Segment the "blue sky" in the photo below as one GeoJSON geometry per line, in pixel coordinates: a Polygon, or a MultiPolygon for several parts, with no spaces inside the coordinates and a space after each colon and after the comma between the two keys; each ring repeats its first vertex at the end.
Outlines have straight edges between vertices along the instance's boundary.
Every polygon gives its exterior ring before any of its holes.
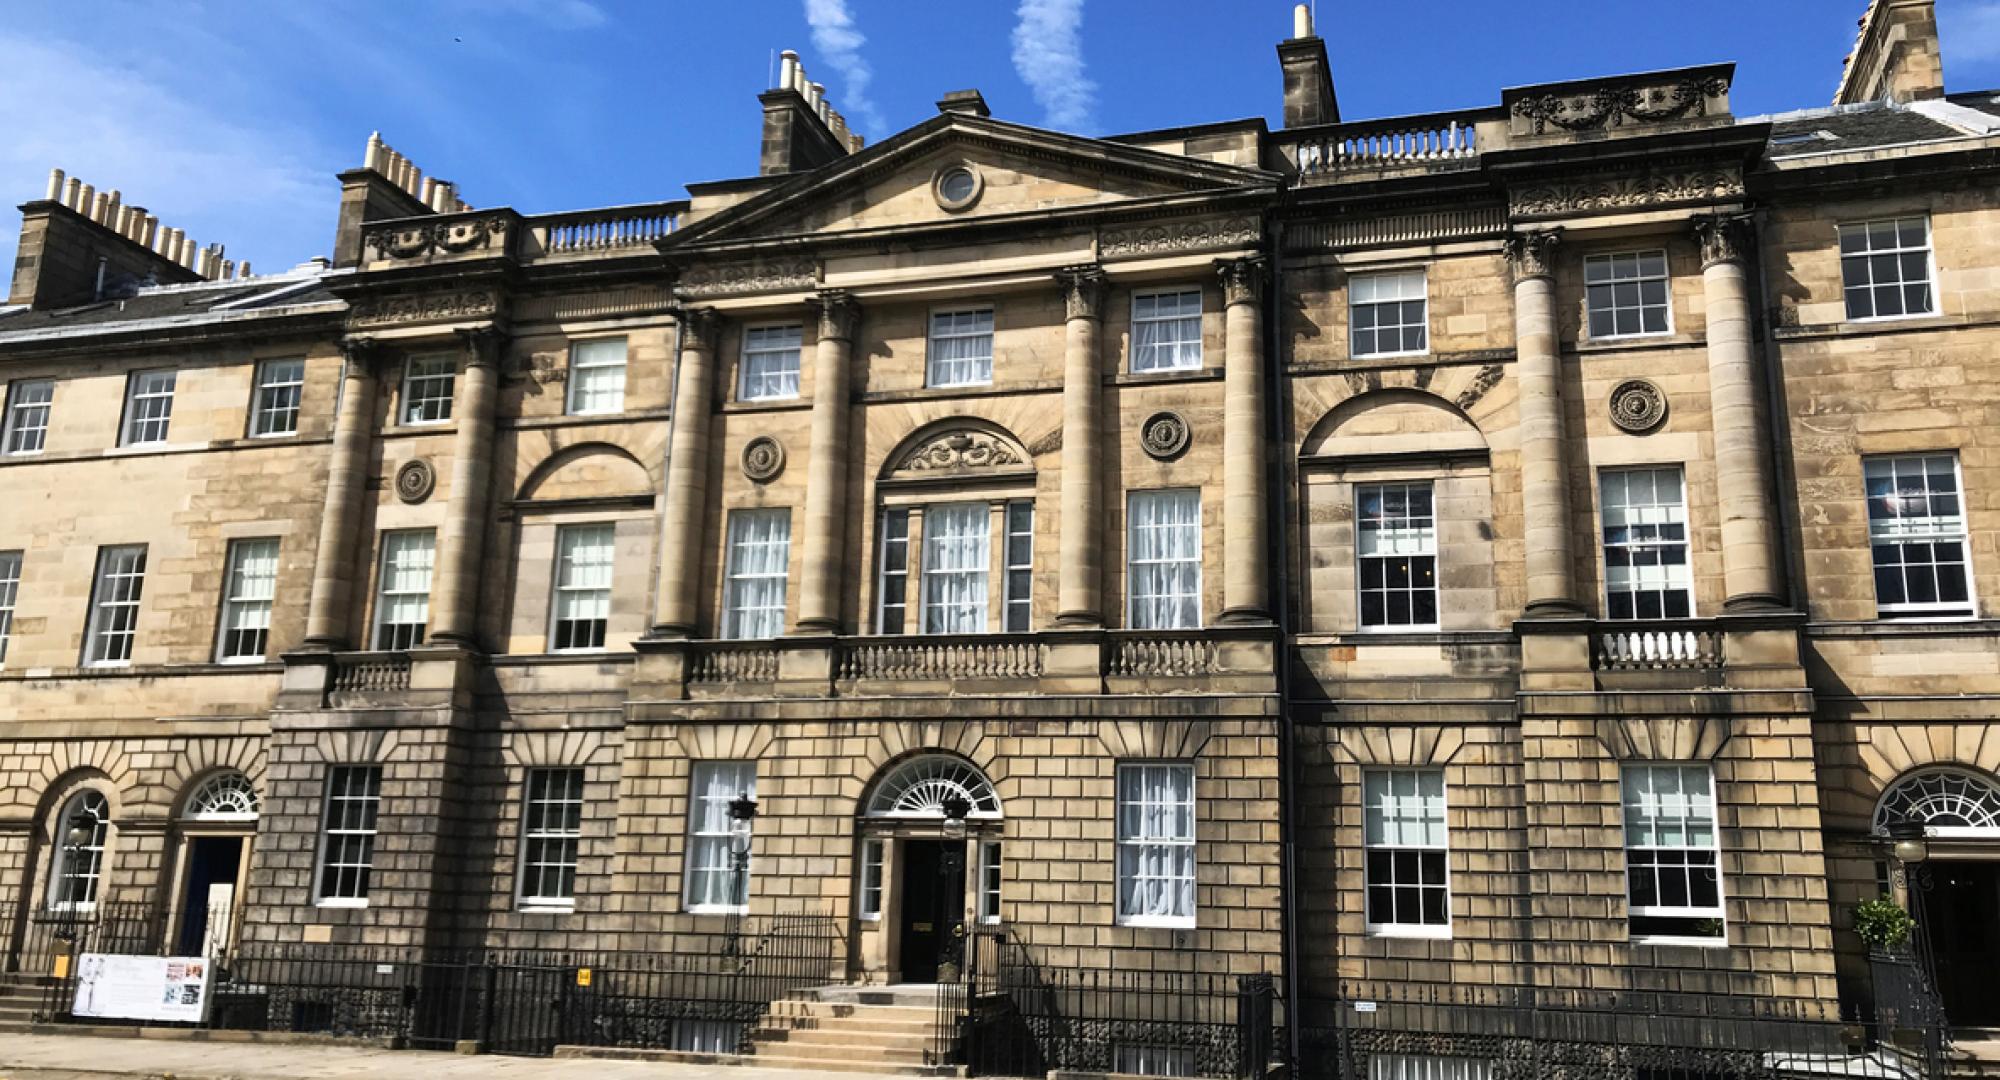
{"type": "MultiPolygon", "coordinates": [[[[680,197],[683,183],[755,173],[761,115],[756,100],[779,48],[799,49],[809,71],[871,142],[924,119],[945,90],[977,86],[1000,118],[1100,134],[1277,113],[1280,103],[1274,44],[1290,31],[1290,0],[367,0],[333,2],[11,0],[0,34],[0,100],[10,105],[0,139],[0,193],[10,205],[40,196],[51,165],[93,182],[267,272],[331,250],[337,171],[356,165],[373,129],[431,174],[457,181],[468,203],[537,212],[680,197]]],[[[1866,0],[1470,0],[1321,0],[1318,9],[1345,115],[1353,119],[1492,104],[1507,85],[1724,60],[1740,63],[1734,105],[1743,115],[1826,104],[1866,0]]],[[[2000,88],[2000,0],[1938,0],[1951,89],[2000,88]]],[[[17,220],[0,225],[0,266],[12,267],[17,220]]]]}

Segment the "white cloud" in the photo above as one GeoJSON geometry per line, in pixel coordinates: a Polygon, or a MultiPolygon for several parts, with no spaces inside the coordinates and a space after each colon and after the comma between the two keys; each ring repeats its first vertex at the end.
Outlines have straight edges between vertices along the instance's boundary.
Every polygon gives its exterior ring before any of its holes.
{"type": "Polygon", "coordinates": [[[867,39],[857,28],[845,0],[804,0],[804,8],[815,50],[839,72],[845,82],[839,95],[831,95],[833,106],[852,119],[859,119],[867,128],[879,132],[884,125],[882,117],[866,93],[874,73],[860,52],[867,39]]]}
{"type": "Polygon", "coordinates": [[[1954,64],[1986,64],[2000,61],[2000,0],[1979,0],[1955,5],[1941,5],[1937,15],[1941,23],[1940,32],[1948,77],[1954,64]]]}
{"type": "MultiPolygon", "coordinates": [[[[234,118],[239,102],[191,99],[132,69],[100,59],[100,54],[46,35],[0,32],[0,99],[35,105],[15,110],[0,146],[0,194],[9,205],[43,197],[49,169],[56,166],[104,191],[117,187],[125,204],[142,206],[204,245],[222,241],[231,259],[251,259],[259,271],[283,269],[330,248],[338,198],[326,155],[293,129],[258,129],[234,118]]],[[[12,266],[17,228],[0,226],[0,266],[12,266]]]]}
{"type": "Polygon", "coordinates": [[[1017,23],[1012,35],[1014,67],[1044,112],[1045,126],[1072,130],[1087,129],[1091,124],[1097,85],[1086,76],[1080,33],[1084,0],[1021,0],[1017,10],[1017,23]]]}

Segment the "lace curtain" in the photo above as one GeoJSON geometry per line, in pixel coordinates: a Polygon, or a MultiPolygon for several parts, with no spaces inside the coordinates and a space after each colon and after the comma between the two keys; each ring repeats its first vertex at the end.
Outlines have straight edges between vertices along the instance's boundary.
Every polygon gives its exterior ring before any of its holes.
{"type": "Polygon", "coordinates": [[[738,874],[732,864],[730,802],[742,795],[755,796],[755,765],[751,762],[699,762],[694,765],[690,789],[690,810],[691,832],[687,865],[687,901],[689,908],[739,908],[747,905],[748,871],[738,874]]]}
{"type": "Polygon", "coordinates": [[[726,638],[763,639],[779,637],[784,628],[789,547],[790,512],[785,510],[736,511],[730,515],[728,588],[723,633],[726,638]]]}
{"type": "Polygon", "coordinates": [[[1119,911],[1121,918],[1139,920],[1192,920],[1195,910],[1194,777],[1192,766],[1183,764],[1129,765],[1119,769],[1118,805],[1119,911]]]}
{"type": "Polygon", "coordinates": [[[923,584],[925,597],[924,632],[928,634],[984,633],[987,628],[988,582],[991,568],[989,507],[983,504],[935,506],[925,510],[922,539],[925,555],[923,584]]]}
{"type": "Polygon", "coordinates": [[[1169,629],[1196,628],[1201,625],[1200,606],[1201,576],[1200,498],[1198,490],[1136,492],[1130,498],[1129,557],[1130,627],[1137,629],[1169,629]]]}

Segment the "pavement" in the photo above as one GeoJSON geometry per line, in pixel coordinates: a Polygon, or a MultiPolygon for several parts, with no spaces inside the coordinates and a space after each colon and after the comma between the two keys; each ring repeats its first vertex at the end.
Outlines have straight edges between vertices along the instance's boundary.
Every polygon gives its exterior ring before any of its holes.
{"type": "Polygon", "coordinates": [[[866,1080],[878,1074],[771,1069],[715,1064],[533,1058],[385,1049],[348,1045],[184,1041],[172,1039],[0,1033],[0,1080],[102,1080],[106,1077],[139,1077],[154,1080],[346,1080],[353,1077],[418,1078],[425,1080],[706,1080],[800,1080],[814,1076],[866,1080]]]}

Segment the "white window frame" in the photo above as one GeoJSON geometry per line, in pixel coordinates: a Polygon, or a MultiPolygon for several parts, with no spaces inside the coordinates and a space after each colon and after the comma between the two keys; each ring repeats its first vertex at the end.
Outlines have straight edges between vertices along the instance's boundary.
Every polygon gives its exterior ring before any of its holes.
{"type": "Polygon", "coordinates": [[[738,400],[745,402],[797,399],[800,395],[803,360],[803,325],[795,323],[745,326],[739,356],[738,400]]]}
{"type": "Polygon", "coordinates": [[[1374,936],[1443,939],[1452,938],[1448,785],[1442,768],[1387,767],[1363,770],[1364,925],[1367,933],[1374,936]],[[1423,893],[1432,888],[1424,878],[1421,862],[1431,856],[1443,867],[1444,922],[1419,921],[1377,921],[1371,900],[1373,889],[1417,890],[1420,908],[1423,893]],[[1412,842],[1408,836],[1399,836],[1396,843],[1374,840],[1372,822],[1381,821],[1386,832],[1390,807],[1376,804],[1370,793],[1370,781],[1380,778],[1388,784],[1387,798],[1396,801],[1415,801],[1417,818],[1414,823],[1427,834],[1412,842]],[[1392,867],[1391,880],[1378,882],[1373,873],[1374,854],[1378,852],[1394,854],[1414,853],[1420,863],[1417,882],[1398,881],[1392,867]],[[1425,788],[1428,781],[1436,781],[1436,839],[1427,835],[1432,825],[1428,803],[1432,796],[1425,788]],[[1414,780],[1413,792],[1397,791],[1397,779],[1414,780]]]}
{"type": "Polygon", "coordinates": [[[370,642],[376,651],[402,651],[423,644],[429,633],[429,610],[431,595],[435,585],[436,561],[436,530],[428,528],[388,530],[380,534],[374,618],[371,628],[370,642]],[[425,570],[423,589],[391,588],[391,565],[392,545],[423,536],[428,542],[429,565],[425,570]],[[392,601],[399,597],[414,596],[423,595],[424,620],[414,639],[407,642],[385,642],[383,636],[384,627],[415,625],[407,622],[388,623],[387,618],[392,601]]]}
{"type": "MultiPolygon", "coordinates": [[[[1978,614],[1978,593],[1970,544],[1968,512],[1962,465],[1958,451],[1864,455],[1863,480],[1870,541],[1872,576],[1878,619],[1975,619],[1978,614]],[[1908,601],[1884,604],[1875,554],[1880,547],[1908,544],[1942,545],[1956,544],[1963,564],[1966,594],[1962,602],[1913,603],[1908,601]],[[1940,459],[1949,459],[1955,486],[1957,515],[1938,514],[1902,515],[1878,519],[1876,515],[1877,498],[1867,493],[1875,468],[1888,466],[1892,478],[1902,475],[1899,467],[1907,463],[1920,464],[1926,481],[1922,495],[1927,510],[1938,494],[1929,490],[1930,463],[1940,459]]],[[[1947,564],[1934,558],[1928,564],[1896,563],[1900,567],[1927,565],[1934,569],[1947,564]]]]}
{"type": "Polygon", "coordinates": [[[988,632],[991,597],[993,520],[991,503],[980,502],[936,503],[925,508],[921,541],[922,549],[920,632],[926,635],[981,634],[988,632]],[[953,514],[978,515],[979,528],[967,536],[947,537],[935,526],[944,516],[953,514]],[[976,602],[954,603],[938,598],[948,581],[960,579],[975,583],[976,602]],[[938,561],[960,550],[949,544],[965,544],[963,565],[955,563],[947,567],[938,561]],[[954,613],[972,615],[970,627],[952,623],[954,613]],[[934,614],[942,621],[933,623],[934,614]]]}
{"type": "Polygon", "coordinates": [[[231,664],[261,663],[268,654],[281,544],[279,537],[235,539],[228,544],[215,655],[218,663],[231,664]],[[254,653],[231,653],[231,634],[239,631],[262,631],[262,647],[254,653]],[[246,619],[254,620],[260,613],[263,625],[259,627],[239,625],[246,619]],[[268,562],[269,574],[251,577],[249,571],[259,569],[268,562]]]}
{"type": "Polygon", "coordinates": [[[1906,215],[1837,224],[1836,229],[1836,247],[1840,260],[1843,290],[1843,313],[1847,322],[1861,323],[1895,321],[1936,316],[1940,312],[1938,279],[1932,223],[1928,213],[1906,215]],[[1899,292],[1899,300],[1907,302],[1907,291],[1913,282],[1901,276],[1909,255],[1922,255],[1926,309],[1919,311],[1907,310],[1893,314],[1854,315],[1852,294],[1858,290],[1866,294],[1871,312],[1877,309],[1873,290],[1884,286],[1873,280],[1873,258],[1887,256],[1895,260],[1899,276],[1893,285],[1899,292]],[[1897,232],[1896,246],[1879,249],[1867,246],[1873,242],[1873,229],[1887,225],[1897,232]],[[1857,286],[1847,284],[1847,272],[1850,260],[1859,260],[1868,270],[1868,283],[1857,286]],[[1923,244],[1919,247],[1909,246],[1902,241],[1902,226],[1912,222],[1919,223],[1923,230],[1923,244]],[[1857,231],[1862,237],[1863,246],[1854,252],[1847,251],[1847,238],[1857,231]]]}
{"type": "Polygon", "coordinates": [[[403,380],[398,403],[398,416],[404,426],[423,426],[449,423],[453,417],[458,359],[455,355],[448,353],[413,354],[405,359],[403,380]],[[435,392],[441,384],[443,391],[441,395],[435,392]],[[420,387],[425,393],[418,397],[420,387]]]}
{"type": "Polygon", "coordinates": [[[373,875],[373,857],[379,833],[383,771],[379,764],[330,764],[325,771],[318,847],[313,868],[312,897],[317,907],[367,908],[373,875]],[[326,877],[328,870],[334,870],[337,878],[341,872],[358,870],[356,892],[328,893],[326,877]],[[347,838],[354,838],[362,857],[358,862],[345,857],[352,853],[342,850],[343,861],[334,862],[336,837],[344,844],[347,838]],[[357,810],[364,817],[350,820],[344,811],[336,829],[334,808],[337,801],[346,809],[349,804],[366,804],[357,810]],[[356,795],[354,781],[359,777],[369,780],[356,795]]]}
{"type": "Polygon", "coordinates": [[[11,628],[16,607],[24,559],[24,550],[0,551],[0,668],[4,668],[11,638],[11,628]]]}
{"type": "Polygon", "coordinates": [[[995,309],[990,305],[970,306],[934,309],[930,312],[927,327],[927,344],[925,386],[929,388],[946,388],[988,386],[993,383],[995,348],[995,309]],[[973,340],[982,337],[986,339],[987,347],[983,357],[976,354],[966,357],[945,359],[940,357],[938,346],[941,341],[973,340]],[[940,378],[940,363],[966,366],[970,373],[964,377],[940,378]],[[948,323],[948,329],[940,331],[940,320],[955,320],[961,317],[974,319],[972,329],[959,329],[955,322],[948,323]],[[983,316],[984,330],[978,329],[983,316]]]}
{"type": "Polygon", "coordinates": [[[1494,1064],[1493,1060],[1459,1056],[1370,1052],[1368,1080],[1493,1080],[1494,1064]]]}
{"type": "Polygon", "coordinates": [[[517,857],[515,900],[517,909],[527,911],[560,912],[574,910],[584,810],[585,769],[579,766],[531,767],[524,776],[520,842],[517,857]],[[548,874],[553,871],[559,879],[566,870],[570,885],[566,893],[545,892],[548,874]],[[559,814],[552,827],[550,812],[559,814]],[[560,778],[560,788],[550,787],[560,778]]]}
{"type": "MultiPolygon", "coordinates": [[[[1599,514],[1599,554],[1604,567],[1605,618],[1615,621],[1654,622],[1698,618],[1693,563],[1693,530],[1688,507],[1687,471],[1681,464],[1662,464],[1600,469],[1598,476],[1599,514]],[[1626,516],[1617,528],[1654,530],[1673,525],[1672,512],[1678,511],[1681,540],[1624,540],[1614,545],[1611,539],[1610,503],[1606,481],[1615,474],[1629,478],[1638,474],[1670,473],[1678,477],[1679,499],[1677,505],[1655,499],[1640,506],[1627,501],[1620,509],[1626,516]],[[1613,571],[1610,554],[1614,549],[1657,558],[1676,545],[1683,550],[1677,582],[1673,564],[1661,561],[1652,564],[1662,585],[1657,588],[1617,590],[1634,596],[1632,614],[1626,615],[1613,614],[1613,571]],[[1666,593],[1677,588],[1686,593],[1686,614],[1666,614],[1666,600],[1663,594],[1661,615],[1639,614],[1637,596],[1651,592],[1666,593]],[[1636,505],[1640,513],[1635,519],[1632,514],[1636,505]]],[[[1657,494],[1658,479],[1650,481],[1657,494]]]]}
{"type": "Polygon", "coordinates": [[[977,918],[981,925],[998,925],[1001,921],[1001,900],[1004,877],[1004,860],[1003,843],[1000,839],[981,838],[976,840],[978,845],[977,918]]]}
{"type": "MultiPolygon", "coordinates": [[[[742,795],[756,797],[756,764],[755,760],[715,759],[692,762],[689,775],[686,852],[683,870],[684,911],[691,914],[746,914],[755,867],[753,858],[743,871],[741,895],[736,902],[716,903],[698,898],[711,893],[696,886],[697,879],[718,874],[732,876],[736,873],[732,863],[733,824],[728,815],[728,802],[742,795]],[[701,795],[707,785],[701,782],[709,769],[736,769],[740,774],[733,789],[717,796],[701,795]],[[719,853],[721,861],[718,867],[697,860],[709,852],[719,853]],[[704,828],[704,821],[720,821],[720,829],[704,828]]],[[[726,886],[731,892],[736,888],[733,882],[726,886]]]]}
{"type": "Polygon", "coordinates": [[[128,376],[119,443],[120,447],[144,447],[165,445],[169,440],[178,372],[174,369],[147,369],[131,372],[128,376]]]}
{"type": "Polygon", "coordinates": [[[1126,626],[1131,629],[1200,629],[1204,625],[1203,580],[1202,493],[1200,488],[1170,488],[1128,492],[1126,530],[1126,626]],[[1192,499],[1195,508],[1193,523],[1194,554],[1192,558],[1138,558],[1135,536],[1137,514],[1135,508],[1142,501],[1157,498],[1192,499]],[[1155,565],[1191,565],[1193,569],[1194,622],[1190,625],[1155,626],[1149,616],[1143,623],[1139,616],[1142,600],[1149,604],[1161,599],[1185,599],[1189,594],[1179,591],[1156,597],[1150,593],[1142,596],[1136,584],[1140,578],[1137,567],[1155,565]]]}
{"type": "Polygon", "coordinates": [[[1205,298],[1201,288],[1194,286],[1134,291],[1131,300],[1131,339],[1129,370],[1134,374],[1201,370],[1204,363],[1203,325],[1205,314],[1205,298]],[[1171,342],[1154,341],[1140,344],[1141,326],[1175,327],[1184,332],[1191,322],[1193,331],[1192,339],[1180,334],[1171,342]],[[1194,302],[1194,311],[1177,310],[1174,314],[1163,316],[1157,313],[1160,302],[1169,299],[1180,305],[1191,295],[1194,302]],[[1141,316],[1141,301],[1153,301],[1154,313],[1141,316]],[[1159,362],[1163,353],[1168,354],[1170,362],[1159,362]],[[1190,358],[1187,347],[1190,343],[1193,347],[1190,358]]]}
{"type": "Polygon", "coordinates": [[[730,510],[728,517],[722,638],[736,640],[767,640],[781,636],[785,629],[788,599],[791,512],[789,508],[730,510]],[[759,561],[750,559],[752,546],[768,549],[777,555],[777,572],[749,570],[746,564],[759,561]],[[749,606],[746,599],[756,584],[776,580],[775,602],[749,606]],[[751,531],[761,524],[775,526],[781,524],[781,528],[770,528],[761,539],[752,539],[751,531]]]}
{"type": "Polygon", "coordinates": [[[551,653],[593,653],[605,651],[614,590],[617,549],[616,524],[609,522],[586,522],[558,526],[551,580],[547,646],[551,653]],[[594,643],[562,645],[560,635],[564,622],[578,623],[593,622],[597,624],[594,643]],[[566,607],[572,615],[587,603],[601,613],[594,619],[564,618],[566,607]],[[576,575],[602,570],[602,584],[578,583],[576,575]],[[580,551],[596,555],[601,549],[601,556],[582,563],[576,556],[580,551]],[[602,537],[601,545],[588,545],[585,538],[602,537]],[[571,543],[578,545],[579,551],[571,551],[571,543]]]}
{"type": "Polygon", "coordinates": [[[303,394],[305,363],[304,358],[276,358],[262,361],[256,364],[250,423],[251,438],[268,438],[289,437],[297,434],[303,394]],[[283,426],[271,426],[279,416],[283,426]]]}
{"type": "MultiPolygon", "coordinates": [[[[912,577],[910,555],[910,532],[912,513],[909,507],[890,507],[883,510],[878,520],[878,553],[876,587],[876,633],[881,634],[910,634],[910,585],[912,577]],[[892,603],[888,600],[892,582],[900,587],[900,599],[892,603]],[[889,625],[889,615],[892,608],[896,614],[896,627],[892,630],[889,625]]],[[[919,618],[921,618],[921,598],[919,598],[919,618]]]]}
{"type": "Polygon", "coordinates": [[[136,647],[137,622],[141,609],[148,551],[147,544],[109,545],[99,549],[84,643],[83,665],[87,667],[105,668],[128,667],[136,647]],[[123,655],[111,656],[104,643],[113,638],[123,638],[123,655]],[[129,598],[114,599],[119,583],[129,579],[132,583],[129,598]]]}
{"type": "Polygon", "coordinates": [[[1434,632],[1440,627],[1441,605],[1435,483],[1429,480],[1362,483],[1354,486],[1356,625],[1366,633],[1434,632]],[[1398,592],[1407,596],[1411,620],[1396,623],[1387,619],[1390,596],[1398,592]],[[1409,562],[1408,585],[1399,587],[1388,584],[1390,566],[1399,560],[1409,562]],[[1427,622],[1415,621],[1416,596],[1429,592],[1433,617],[1427,622]],[[1364,516],[1363,507],[1371,490],[1381,493],[1382,517],[1371,519],[1364,516]],[[1371,593],[1382,596],[1384,616],[1373,623],[1367,619],[1367,600],[1371,593]],[[1420,489],[1426,494],[1431,512],[1426,516],[1411,513],[1412,494],[1420,489]],[[1364,539],[1373,536],[1376,544],[1413,544],[1412,550],[1364,551],[1364,539]],[[1370,588],[1367,570],[1372,561],[1383,564],[1383,586],[1370,588]],[[1401,490],[1403,513],[1393,516],[1387,511],[1389,490],[1401,490]],[[1421,559],[1429,559],[1429,586],[1417,586],[1421,559]]]}
{"type": "Polygon", "coordinates": [[[55,379],[19,379],[10,383],[7,389],[5,415],[0,418],[0,452],[8,456],[28,456],[42,453],[46,449],[47,435],[52,418],[55,379]],[[31,392],[37,392],[36,401],[25,400],[31,392]],[[24,446],[30,436],[33,440],[33,446],[24,446]],[[35,423],[26,422],[32,416],[35,423]]]}
{"type": "MultiPolygon", "coordinates": [[[[1725,948],[1729,945],[1726,884],[1721,865],[1721,833],[1718,786],[1711,764],[1703,762],[1640,761],[1624,763],[1620,770],[1620,811],[1622,847],[1625,856],[1627,920],[1650,917],[1664,918],[1713,919],[1722,926],[1722,932],[1714,937],[1663,934],[1655,935],[1629,934],[1635,943],[1660,943],[1725,948]],[[1707,778],[1708,845],[1634,845],[1634,802],[1629,793],[1631,776],[1639,771],[1656,772],[1676,769],[1680,781],[1679,790],[1685,794],[1685,777],[1696,772],[1707,778]],[[1713,907],[1694,906],[1634,905],[1632,901],[1633,850],[1704,852],[1712,855],[1717,899],[1713,907]]],[[[1692,804],[1681,817],[1684,829],[1687,823],[1699,820],[1692,804]]]]}
{"type": "Polygon", "coordinates": [[[629,365],[629,343],[625,336],[573,340],[569,347],[569,368],[566,380],[565,408],[568,415],[614,415],[624,411],[629,365]],[[607,386],[586,386],[588,379],[613,370],[616,376],[604,375],[607,386]],[[587,405],[587,398],[600,395],[611,400],[610,404],[587,405]],[[615,359],[611,356],[616,345],[615,359]]]}
{"type": "Polygon", "coordinates": [[[93,788],[83,788],[65,800],[55,821],[51,870],[45,897],[45,908],[51,912],[86,913],[95,911],[103,881],[104,871],[111,845],[109,799],[103,792],[93,788]],[[88,809],[96,821],[90,843],[79,849],[67,844],[68,822],[73,812],[80,807],[88,809]],[[73,880],[86,882],[87,899],[71,900],[62,898],[69,890],[65,885],[73,880]],[[80,874],[70,860],[79,852],[87,855],[87,865],[80,874]],[[95,800],[95,809],[89,809],[89,800],[95,800]]]}
{"type": "Polygon", "coordinates": [[[1649,249],[1588,255],[1583,260],[1585,300],[1584,309],[1584,333],[1589,340],[1604,341],[1669,336],[1674,332],[1674,313],[1671,266],[1664,248],[1649,249]],[[1641,329],[1621,333],[1617,327],[1619,312],[1636,311],[1641,329]],[[1664,327],[1658,330],[1644,329],[1647,310],[1656,307],[1663,313],[1664,327]],[[1612,321],[1612,332],[1604,334],[1595,333],[1593,319],[1601,309],[1612,321]],[[1639,292],[1637,304],[1619,303],[1617,294],[1621,286],[1630,286],[1639,292]],[[1646,285],[1658,282],[1662,295],[1657,305],[1645,299],[1646,285]],[[1601,308],[1595,302],[1599,294],[1609,294],[1610,303],[1601,308]],[[1658,273],[1650,272],[1648,259],[1658,259],[1658,273]],[[1592,275],[1601,268],[1606,276],[1594,281],[1592,275]],[[1629,276],[1619,276],[1628,269],[1632,271],[1629,276]]]}
{"type": "Polygon", "coordinates": [[[879,922],[882,917],[885,875],[885,851],[887,840],[882,837],[867,837],[862,840],[858,870],[858,916],[862,921],[879,922]]]}
{"type": "Polygon", "coordinates": [[[1347,283],[1349,356],[1378,358],[1428,355],[1431,349],[1428,295],[1428,271],[1424,268],[1404,268],[1354,274],[1347,283]],[[1377,320],[1370,328],[1378,347],[1384,325],[1397,327],[1398,349],[1373,348],[1365,350],[1358,347],[1355,313],[1364,307],[1380,309],[1396,308],[1397,321],[1387,325],[1377,320]],[[1422,305],[1422,321],[1417,323],[1401,321],[1401,306],[1415,301],[1422,305]],[[1411,326],[1421,326],[1423,341],[1422,347],[1414,349],[1401,347],[1403,338],[1411,326]],[[1373,296],[1363,300],[1360,295],[1364,291],[1372,292],[1391,280],[1398,286],[1397,295],[1390,297],[1373,296]],[[1402,290],[1412,279],[1419,283],[1419,296],[1403,295],[1402,290]]]}
{"type": "Polygon", "coordinates": [[[1192,928],[1196,926],[1199,908],[1199,857],[1197,851],[1199,831],[1199,804],[1198,779],[1192,761],[1139,761],[1118,763],[1114,783],[1114,814],[1115,856],[1114,879],[1116,923],[1123,926],[1171,928],[1192,928]],[[1126,852],[1137,852],[1142,859],[1146,849],[1155,847],[1188,850],[1188,875],[1184,878],[1177,874],[1161,880],[1188,883],[1189,910],[1184,913],[1158,914],[1133,913],[1127,910],[1127,891],[1126,852]],[[1185,836],[1126,835],[1126,810],[1130,804],[1149,805],[1143,798],[1145,770],[1168,769],[1186,773],[1188,830],[1185,836]],[[1126,783],[1127,775],[1140,775],[1139,799],[1128,798],[1126,783]]]}
{"type": "Polygon", "coordinates": [[[1169,1077],[1192,1077],[1198,1075],[1195,1048],[1187,1045],[1173,1045],[1164,1041],[1152,1042],[1124,1039],[1112,1041],[1112,1074],[1119,1075],[1169,1077]]]}

